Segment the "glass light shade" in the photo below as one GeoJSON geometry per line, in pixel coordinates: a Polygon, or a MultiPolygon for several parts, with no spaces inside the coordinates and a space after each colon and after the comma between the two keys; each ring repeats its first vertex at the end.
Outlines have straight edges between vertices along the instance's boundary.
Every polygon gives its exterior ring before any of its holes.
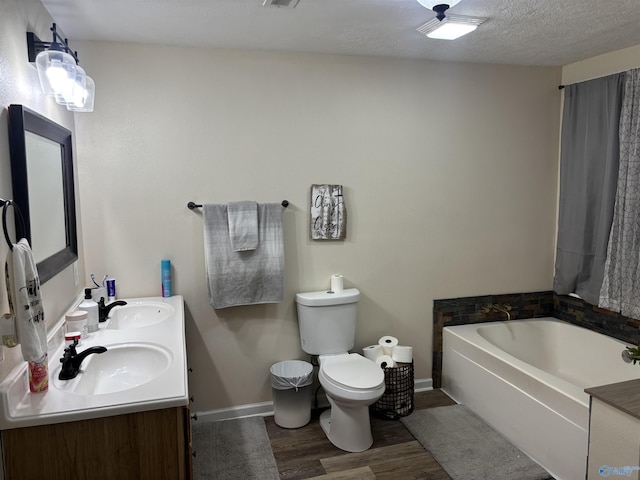
{"type": "Polygon", "coordinates": [[[449,21],[445,18],[439,27],[427,34],[427,37],[437,39],[454,40],[475,30],[479,26],[475,24],[465,23],[458,23],[454,21],[449,21]]]}
{"type": "Polygon", "coordinates": [[[84,96],[76,98],[78,101],[67,105],[67,109],[71,111],[84,112],[93,112],[94,108],[95,88],[95,84],[91,77],[87,76],[85,78],[85,85],[84,96]],[[81,106],[79,103],[82,97],[84,101],[81,106]]]}
{"type": "Polygon", "coordinates": [[[42,90],[46,94],[52,96],[69,88],[69,84],[75,81],[77,66],[75,60],[72,55],[62,51],[53,49],[49,49],[39,53],[36,58],[36,66],[42,90]]]}
{"type": "Polygon", "coordinates": [[[83,106],[86,95],[86,74],[83,68],[78,65],[76,68],[76,74],[73,81],[67,81],[60,84],[60,90],[55,95],[56,104],[65,105],[81,103],[83,106]]]}

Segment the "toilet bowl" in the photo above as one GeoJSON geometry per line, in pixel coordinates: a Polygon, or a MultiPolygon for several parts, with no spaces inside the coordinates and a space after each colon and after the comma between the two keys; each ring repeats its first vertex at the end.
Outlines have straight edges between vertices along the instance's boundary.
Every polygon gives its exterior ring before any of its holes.
{"type": "Polygon", "coordinates": [[[331,443],[343,450],[350,452],[360,452],[368,449],[373,444],[369,415],[369,406],[377,401],[385,392],[384,372],[372,361],[354,353],[346,353],[333,355],[319,355],[320,367],[318,375],[318,379],[324,390],[331,406],[330,410],[323,412],[320,417],[320,424],[331,443]]]}
{"type": "Polygon", "coordinates": [[[328,291],[309,292],[296,294],[296,300],[302,350],[311,355],[318,355],[320,365],[318,379],[325,392],[331,408],[320,415],[320,424],[331,443],[343,450],[350,452],[360,452],[368,449],[373,443],[369,414],[369,406],[377,401],[385,392],[384,371],[372,361],[357,354],[346,353],[354,347],[357,318],[357,305],[360,295],[359,289],[349,288],[340,292],[328,291]]]}

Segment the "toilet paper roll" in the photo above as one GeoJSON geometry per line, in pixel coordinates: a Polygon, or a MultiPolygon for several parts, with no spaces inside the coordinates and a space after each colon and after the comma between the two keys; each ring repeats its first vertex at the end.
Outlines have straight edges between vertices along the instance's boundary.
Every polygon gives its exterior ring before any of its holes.
{"type": "Polygon", "coordinates": [[[391,356],[385,355],[381,355],[383,356],[378,357],[375,362],[381,368],[390,368],[395,366],[395,364],[391,356]]]}
{"type": "Polygon", "coordinates": [[[393,348],[392,358],[395,362],[406,363],[412,363],[412,357],[413,347],[409,346],[398,345],[393,348]]]}
{"type": "Polygon", "coordinates": [[[331,276],[330,284],[330,288],[334,293],[338,293],[342,292],[344,288],[343,281],[343,275],[339,274],[335,274],[331,276]]]}
{"type": "Polygon", "coordinates": [[[398,339],[392,336],[384,336],[379,339],[379,343],[382,347],[384,355],[388,355],[391,356],[393,352],[394,347],[398,345],[398,339]]]}
{"type": "Polygon", "coordinates": [[[376,361],[377,358],[383,355],[382,345],[369,345],[371,346],[364,347],[363,350],[364,357],[373,361],[376,361]]]}

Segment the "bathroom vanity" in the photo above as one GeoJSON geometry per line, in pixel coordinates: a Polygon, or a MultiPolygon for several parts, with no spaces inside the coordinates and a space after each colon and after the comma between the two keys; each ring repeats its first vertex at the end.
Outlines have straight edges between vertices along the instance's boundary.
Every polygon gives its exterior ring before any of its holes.
{"type": "Polygon", "coordinates": [[[54,327],[49,342],[49,392],[29,394],[26,365],[18,366],[0,385],[0,414],[5,480],[27,478],[60,479],[80,478],[103,479],[154,479],[180,480],[191,478],[191,454],[189,403],[187,379],[183,299],[179,295],[168,298],[127,299],[127,306],[115,307],[107,321],[77,347],[79,353],[92,346],[106,346],[107,352],[88,356],[82,363],[79,376],[71,380],[59,381],[60,358],[64,349],[61,324],[54,327]]]}
{"type": "Polygon", "coordinates": [[[5,464],[5,479],[71,479],[182,480],[191,478],[189,413],[187,407],[171,408],[57,424],[11,429],[2,432],[5,464]]]}
{"type": "Polygon", "coordinates": [[[587,476],[588,480],[603,478],[607,476],[637,480],[640,476],[640,379],[591,388],[585,390],[590,396],[589,446],[587,476]]]}

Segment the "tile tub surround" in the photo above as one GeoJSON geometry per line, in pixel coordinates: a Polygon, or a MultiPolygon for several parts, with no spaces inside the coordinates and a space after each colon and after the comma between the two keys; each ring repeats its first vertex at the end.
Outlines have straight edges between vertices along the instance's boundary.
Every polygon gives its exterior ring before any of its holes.
{"type": "Polygon", "coordinates": [[[554,293],[553,298],[554,307],[552,316],[561,320],[610,336],[628,343],[638,345],[640,341],[640,320],[631,318],[590,304],[581,299],[569,296],[558,295],[554,293]]]}
{"type": "Polygon", "coordinates": [[[491,295],[434,300],[433,317],[433,360],[432,375],[434,388],[441,388],[442,356],[442,328],[449,326],[506,320],[506,315],[501,312],[491,312],[485,315],[481,310],[481,305],[509,303],[512,307],[511,314],[512,319],[535,318],[550,316],[636,345],[640,343],[640,320],[630,318],[595,306],[575,297],[559,295],[551,291],[539,292],[491,295]]]}
{"type": "Polygon", "coordinates": [[[501,312],[491,312],[486,314],[482,312],[481,306],[487,304],[491,305],[509,303],[512,307],[510,313],[512,318],[528,318],[553,316],[553,295],[551,291],[542,292],[465,297],[439,300],[434,300],[433,319],[433,365],[432,370],[433,388],[441,388],[442,358],[442,328],[449,326],[506,320],[506,315],[501,312]]]}

